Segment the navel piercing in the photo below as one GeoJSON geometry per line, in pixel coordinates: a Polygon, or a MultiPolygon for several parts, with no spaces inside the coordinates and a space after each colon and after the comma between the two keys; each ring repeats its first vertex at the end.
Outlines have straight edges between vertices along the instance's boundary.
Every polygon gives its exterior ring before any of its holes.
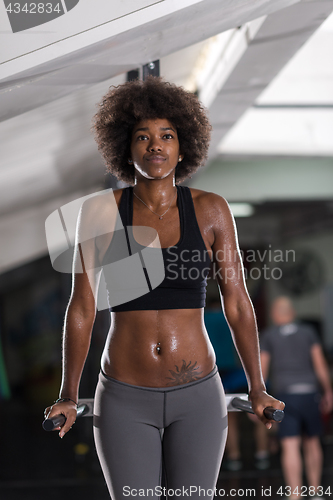
{"type": "Polygon", "coordinates": [[[158,354],[160,354],[161,348],[159,347],[160,345],[160,341],[157,345],[156,349],[158,354]]]}

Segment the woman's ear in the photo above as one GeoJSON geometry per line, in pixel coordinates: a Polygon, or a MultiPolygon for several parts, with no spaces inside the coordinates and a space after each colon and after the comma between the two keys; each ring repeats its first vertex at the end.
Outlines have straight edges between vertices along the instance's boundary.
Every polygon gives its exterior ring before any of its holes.
{"type": "Polygon", "coordinates": [[[129,158],[128,161],[129,164],[132,164],[133,162],[133,160],[129,158]]]}

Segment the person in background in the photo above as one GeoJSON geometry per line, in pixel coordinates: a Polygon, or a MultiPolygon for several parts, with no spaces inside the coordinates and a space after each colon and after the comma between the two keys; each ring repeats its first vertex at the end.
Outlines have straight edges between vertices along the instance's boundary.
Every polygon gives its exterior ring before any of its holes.
{"type": "Polygon", "coordinates": [[[322,493],[320,485],[323,462],[323,455],[320,441],[321,427],[321,413],[328,413],[332,411],[333,405],[333,395],[329,371],[318,337],[312,327],[295,320],[295,311],[289,297],[279,297],[272,303],[271,314],[274,325],[266,330],[260,339],[261,349],[261,362],[264,377],[266,381],[270,368],[272,377],[272,393],[285,402],[285,417],[278,428],[278,434],[281,441],[282,455],[282,466],[286,487],[286,493],[291,500],[300,496],[302,484],[302,464],[301,445],[303,445],[305,469],[308,485],[312,498],[320,497],[322,493]]]}
{"type": "MultiPolygon", "coordinates": [[[[235,393],[246,393],[247,391],[245,374],[238,357],[232,339],[231,332],[222,310],[220,302],[218,298],[213,298],[208,303],[204,315],[204,320],[208,334],[216,355],[216,362],[223,385],[226,394],[235,393]]],[[[222,464],[223,468],[230,471],[240,471],[244,466],[241,450],[240,413],[231,411],[228,415],[228,434],[226,444],[225,455],[222,464]]],[[[254,455],[254,468],[261,470],[265,470],[270,467],[269,436],[267,429],[255,415],[247,414],[248,418],[254,423],[255,450],[254,455]]]]}
{"type": "MultiPolygon", "coordinates": [[[[225,393],[243,393],[247,392],[247,383],[245,374],[238,357],[232,339],[231,332],[222,310],[220,301],[216,298],[208,302],[204,317],[205,325],[216,355],[216,362],[222,381],[225,393]]],[[[243,464],[241,454],[238,412],[230,412],[228,415],[228,434],[226,444],[226,454],[221,467],[231,471],[237,471],[243,468],[243,464]]]]}

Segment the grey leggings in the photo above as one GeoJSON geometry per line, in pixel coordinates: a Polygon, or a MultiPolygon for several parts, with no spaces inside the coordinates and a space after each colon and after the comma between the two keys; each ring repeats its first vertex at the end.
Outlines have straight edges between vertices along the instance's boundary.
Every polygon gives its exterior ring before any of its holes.
{"type": "Polygon", "coordinates": [[[112,499],[121,500],[135,496],[157,499],[161,493],[162,470],[164,487],[170,497],[212,500],[224,450],[227,433],[227,411],[223,388],[216,366],[211,373],[199,380],[182,385],[160,388],[150,388],[131,385],[108,377],[104,373],[100,373],[95,395],[94,418],[94,433],[96,448],[107,485],[112,499]]]}

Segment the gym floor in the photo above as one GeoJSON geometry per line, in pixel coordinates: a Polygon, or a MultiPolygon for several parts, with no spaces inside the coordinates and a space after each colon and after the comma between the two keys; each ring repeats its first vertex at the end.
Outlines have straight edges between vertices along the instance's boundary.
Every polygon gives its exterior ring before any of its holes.
{"type": "MultiPolygon", "coordinates": [[[[76,499],[85,500],[109,500],[109,495],[99,465],[94,446],[90,418],[83,418],[77,421],[71,432],[61,441],[56,433],[46,433],[41,426],[41,413],[35,408],[29,409],[20,403],[11,400],[0,404],[0,500],[51,500],[55,499],[70,500],[76,499]]],[[[223,462],[217,486],[225,496],[237,498],[242,497],[268,497],[273,500],[284,498],[284,484],[280,466],[279,454],[271,456],[271,466],[265,471],[255,470],[253,454],[254,446],[252,424],[246,415],[241,415],[240,429],[243,467],[240,471],[232,472],[225,470],[223,462]]],[[[329,485],[333,494],[333,433],[328,432],[323,439],[325,458],[323,481],[324,491],[329,485]]],[[[326,498],[331,498],[327,493],[326,498]]]]}

